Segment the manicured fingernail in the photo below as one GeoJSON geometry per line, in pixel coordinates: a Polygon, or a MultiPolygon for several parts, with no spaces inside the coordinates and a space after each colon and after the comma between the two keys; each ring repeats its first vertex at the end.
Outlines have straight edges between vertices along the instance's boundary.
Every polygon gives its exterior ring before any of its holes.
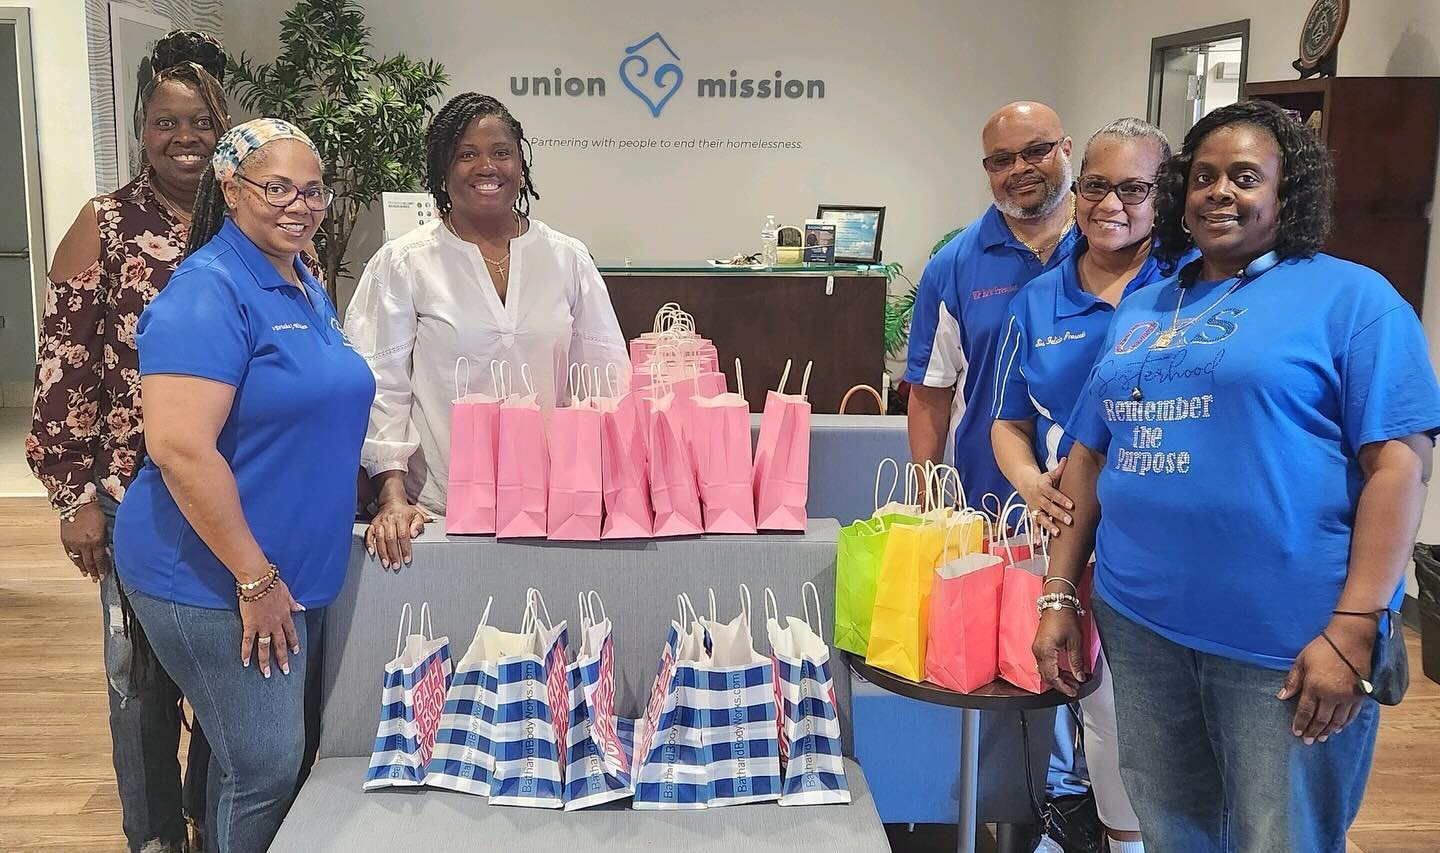
{"type": "Polygon", "coordinates": [[[1071,516],[1067,515],[1063,518],[1066,524],[1072,524],[1073,520],[1071,516]]]}
{"type": "Polygon", "coordinates": [[[293,655],[298,655],[300,651],[300,647],[297,645],[290,648],[290,653],[293,655]]]}
{"type": "Polygon", "coordinates": [[[1323,735],[1318,738],[1319,743],[1324,743],[1328,741],[1329,735],[1323,735]]]}
{"type": "Polygon", "coordinates": [[[266,669],[262,670],[262,674],[265,679],[269,679],[271,676],[270,670],[266,669]]]}
{"type": "Polygon", "coordinates": [[[1305,737],[1303,740],[1307,746],[1314,745],[1316,739],[1312,737],[1305,737]]]}
{"type": "Polygon", "coordinates": [[[300,611],[306,611],[307,609],[304,605],[297,602],[297,604],[299,604],[300,611]]]}
{"type": "Polygon", "coordinates": [[[288,664],[280,666],[282,673],[288,676],[290,673],[290,669],[288,664]]]}
{"type": "Polygon", "coordinates": [[[249,668],[250,664],[250,660],[242,660],[242,666],[245,668],[249,668]]]}
{"type": "Polygon", "coordinates": [[[375,554],[375,549],[372,547],[367,547],[367,552],[372,558],[375,554]]]}

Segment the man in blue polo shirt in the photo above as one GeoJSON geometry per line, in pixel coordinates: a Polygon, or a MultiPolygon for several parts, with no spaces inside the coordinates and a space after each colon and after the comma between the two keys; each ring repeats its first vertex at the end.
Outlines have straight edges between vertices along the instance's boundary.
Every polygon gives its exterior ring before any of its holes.
{"type": "MultiPolygon", "coordinates": [[[[954,436],[953,464],[958,470],[967,501],[976,506],[987,492],[1003,500],[1013,491],[995,462],[990,437],[996,395],[995,364],[998,341],[1013,298],[1031,279],[1069,259],[1078,233],[1074,226],[1073,173],[1069,156],[1073,145],[1054,109],[1039,103],[1023,101],[1005,105],[988,120],[982,131],[983,159],[994,201],[985,214],[944,246],[931,260],[921,276],[912,323],[905,380],[911,384],[908,412],[908,435],[914,462],[943,462],[948,437],[954,436]]],[[[1048,775],[1047,793],[1053,798],[1082,794],[1087,790],[1076,754],[1073,716],[1063,712],[1057,715],[1056,744],[1048,775]]]]}
{"type": "Polygon", "coordinates": [[[926,266],[919,285],[912,323],[905,380],[911,384],[908,413],[909,442],[914,462],[941,462],[953,428],[955,465],[969,503],[976,506],[987,492],[1004,499],[1012,490],[993,459],[990,434],[996,389],[994,365],[998,339],[1012,299],[1025,283],[1069,257],[1076,237],[1070,156],[1072,144],[1053,108],[1024,100],[1004,106],[988,120],[982,132],[983,164],[989,177],[994,203],[978,220],[944,246],[926,266]]]}

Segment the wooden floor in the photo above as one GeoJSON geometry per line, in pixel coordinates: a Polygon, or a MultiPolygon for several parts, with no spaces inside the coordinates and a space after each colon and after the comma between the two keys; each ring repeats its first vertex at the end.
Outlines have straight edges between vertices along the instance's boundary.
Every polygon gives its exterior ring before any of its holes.
{"type": "MultiPolygon", "coordinates": [[[[59,548],[56,517],[38,499],[0,498],[0,851],[125,851],[110,754],[97,589],[71,566],[59,548]]],[[[1406,703],[1385,713],[1367,800],[1351,833],[1351,852],[1390,853],[1440,850],[1440,687],[1417,673],[1406,703]]],[[[1411,635],[1411,657],[1418,669],[1418,643],[1411,635]]]]}

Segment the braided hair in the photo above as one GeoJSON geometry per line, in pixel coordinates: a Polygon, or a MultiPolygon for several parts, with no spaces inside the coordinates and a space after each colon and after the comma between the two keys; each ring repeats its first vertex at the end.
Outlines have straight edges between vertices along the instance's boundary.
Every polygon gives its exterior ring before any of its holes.
{"type": "Polygon", "coordinates": [[[206,33],[188,30],[173,30],[156,43],[151,53],[151,66],[154,73],[158,74],[167,69],[189,62],[199,65],[219,82],[223,83],[226,71],[227,56],[220,42],[206,33]]]}
{"type": "Polygon", "coordinates": [[[1186,136],[1181,151],[1163,166],[1157,189],[1155,234],[1158,241],[1158,253],[1165,258],[1180,258],[1194,243],[1183,222],[1190,173],[1197,150],[1207,137],[1218,130],[1237,125],[1249,125],[1268,133],[1277,143],[1282,159],[1276,244],[1274,250],[1280,258],[1311,257],[1322,249],[1332,226],[1331,198],[1334,184],[1332,160],[1322,141],[1313,131],[1291,118],[1277,104],[1253,99],[1216,109],[1198,121],[1186,136]]]}
{"type": "Polygon", "coordinates": [[[226,56],[219,42],[204,33],[178,30],[172,32],[156,43],[149,61],[152,74],[140,89],[135,107],[134,119],[136,128],[144,127],[145,114],[154,95],[164,83],[172,81],[182,82],[197,92],[214,118],[217,136],[230,126],[230,117],[227,100],[221,82],[224,76],[226,56]]]}
{"type": "Polygon", "coordinates": [[[426,185],[435,200],[437,209],[441,216],[447,216],[454,205],[444,187],[447,174],[461,136],[472,121],[489,116],[496,116],[509,128],[521,152],[523,184],[514,206],[516,214],[528,217],[531,199],[539,199],[531,174],[531,150],[521,125],[504,104],[491,96],[473,92],[467,92],[456,96],[446,103],[434,117],[426,131],[426,185]]]}

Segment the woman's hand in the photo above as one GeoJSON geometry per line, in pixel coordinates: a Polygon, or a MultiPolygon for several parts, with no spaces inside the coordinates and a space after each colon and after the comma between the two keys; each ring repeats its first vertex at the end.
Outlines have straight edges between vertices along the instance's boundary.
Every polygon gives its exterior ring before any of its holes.
{"type": "Polygon", "coordinates": [[[1074,508],[1073,501],[1059,490],[1058,486],[1068,460],[1061,459],[1059,465],[1051,471],[1040,471],[1033,477],[1016,485],[1017,489],[1036,519],[1053,536],[1061,535],[1061,525],[1069,526],[1074,522],[1071,512],[1074,508]]]}
{"type": "Polygon", "coordinates": [[[272,655],[283,674],[289,675],[289,655],[301,652],[291,613],[306,610],[303,606],[293,600],[285,583],[277,577],[270,592],[255,602],[240,601],[239,606],[243,627],[240,658],[243,666],[250,667],[252,651],[257,652],[259,669],[265,678],[269,678],[272,655]]]}
{"type": "Polygon", "coordinates": [[[399,571],[402,564],[409,565],[412,559],[412,539],[423,532],[425,523],[431,520],[430,516],[418,506],[397,501],[382,504],[370,524],[365,536],[368,553],[372,556],[378,555],[383,568],[399,571]]]}
{"type": "Polygon", "coordinates": [[[1079,685],[1089,677],[1085,667],[1084,641],[1079,614],[1068,608],[1057,610],[1047,609],[1042,615],[1032,647],[1041,679],[1052,688],[1069,697],[1075,697],[1078,693],[1079,685]],[[1062,671],[1059,665],[1063,655],[1068,662],[1070,671],[1062,671]]]}
{"type": "MultiPolygon", "coordinates": [[[[1355,675],[1323,637],[1317,637],[1302,649],[1276,698],[1284,701],[1299,695],[1298,707],[1292,725],[1292,733],[1309,745],[1327,741],[1330,736],[1338,734],[1359,714],[1368,698],[1358,690],[1355,675]]],[[[1378,635],[1378,628],[1374,620],[1339,616],[1324,631],[1362,676],[1369,678],[1373,645],[1378,635]]]]}
{"type": "Polygon", "coordinates": [[[105,516],[97,501],[91,501],[78,509],[70,521],[60,521],[60,538],[67,556],[83,575],[90,577],[93,582],[100,582],[112,569],[111,549],[107,536],[105,516]]]}

